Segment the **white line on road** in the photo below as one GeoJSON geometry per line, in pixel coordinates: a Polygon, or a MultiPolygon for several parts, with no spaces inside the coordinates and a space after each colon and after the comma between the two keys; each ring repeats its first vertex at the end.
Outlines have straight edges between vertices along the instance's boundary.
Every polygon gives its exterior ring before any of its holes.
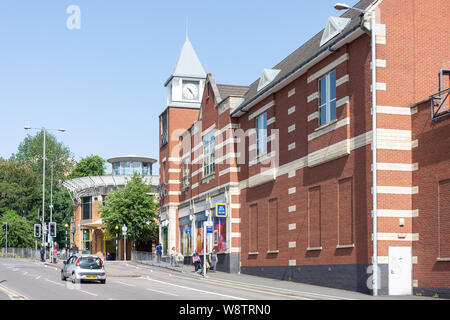
{"type": "Polygon", "coordinates": [[[80,291],[93,296],[99,296],[96,294],[92,293],[82,290],[78,290],[80,291]]]}
{"type": "Polygon", "coordinates": [[[189,290],[206,293],[215,295],[222,296],[228,298],[239,300],[246,300],[248,299],[233,296],[221,294],[204,290],[197,289],[179,285],[174,284],[162,281],[151,279],[147,276],[142,278],[146,280],[164,284],[173,286],[189,290]]]}
{"type": "Polygon", "coordinates": [[[136,285],[124,283],[125,282],[115,281],[115,283],[118,283],[123,285],[132,287],[136,287],[136,285]]]}
{"type": "Polygon", "coordinates": [[[45,279],[46,281],[60,286],[65,286],[63,284],[59,283],[56,282],[48,279],[45,279]]]}
{"type": "Polygon", "coordinates": [[[166,295],[174,296],[178,297],[179,295],[169,293],[161,291],[150,289],[147,288],[146,290],[155,292],[160,293],[166,295]]]}

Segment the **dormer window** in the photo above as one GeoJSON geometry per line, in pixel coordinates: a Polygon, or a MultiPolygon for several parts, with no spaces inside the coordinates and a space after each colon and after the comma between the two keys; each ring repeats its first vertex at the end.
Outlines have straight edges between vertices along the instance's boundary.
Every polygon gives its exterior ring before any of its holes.
{"type": "Polygon", "coordinates": [[[341,33],[351,20],[350,18],[346,18],[334,17],[329,17],[329,18],[321,39],[320,46],[322,46],[326,43],[328,42],[341,33]]]}
{"type": "Polygon", "coordinates": [[[262,74],[260,78],[259,84],[257,90],[259,91],[265,87],[269,84],[274,80],[281,70],[273,69],[264,69],[262,74]]]}

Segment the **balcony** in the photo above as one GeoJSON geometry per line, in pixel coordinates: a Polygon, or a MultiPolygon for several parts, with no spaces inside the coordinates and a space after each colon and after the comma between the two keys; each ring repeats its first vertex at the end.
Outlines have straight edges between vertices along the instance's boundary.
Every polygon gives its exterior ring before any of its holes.
{"type": "Polygon", "coordinates": [[[436,121],[441,118],[450,114],[450,97],[449,99],[450,92],[450,88],[441,91],[431,96],[431,111],[432,121],[436,121]]]}

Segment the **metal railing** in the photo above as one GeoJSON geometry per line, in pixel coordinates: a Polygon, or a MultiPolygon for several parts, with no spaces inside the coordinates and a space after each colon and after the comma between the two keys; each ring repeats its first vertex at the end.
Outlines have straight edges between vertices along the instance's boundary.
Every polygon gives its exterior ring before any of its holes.
{"type": "MultiPolygon", "coordinates": [[[[8,248],[6,251],[6,248],[1,248],[0,255],[1,258],[14,258],[35,259],[40,259],[40,251],[35,249],[27,248],[8,248]]],[[[47,251],[47,255],[48,257],[48,253],[47,251]]]]}
{"type": "Polygon", "coordinates": [[[161,258],[157,257],[155,253],[148,252],[132,251],[131,256],[131,260],[138,263],[164,268],[181,271],[184,272],[184,257],[175,259],[172,261],[171,257],[165,256],[161,258]]]}
{"type": "MultiPolygon", "coordinates": [[[[25,259],[33,259],[40,260],[41,258],[40,253],[40,249],[26,248],[8,248],[6,251],[6,248],[0,248],[0,258],[4,258],[25,259]]],[[[58,251],[58,253],[56,257],[56,261],[61,260],[67,259],[69,254],[68,252],[62,252],[58,251]]],[[[45,258],[46,262],[50,262],[50,252],[47,248],[45,258]]]]}

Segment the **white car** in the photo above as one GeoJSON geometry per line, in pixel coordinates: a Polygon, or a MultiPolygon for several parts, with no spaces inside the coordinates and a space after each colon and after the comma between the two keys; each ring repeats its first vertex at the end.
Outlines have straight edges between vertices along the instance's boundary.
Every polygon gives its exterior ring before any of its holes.
{"type": "Polygon", "coordinates": [[[103,284],[107,283],[106,282],[106,271],[104,267],[104,264],[102,259],[95,255],[83,254],[76,254],[72,256],[67,260],[63,262],[64,264],[61,270],[61,280],[65,281],[69,277],[73,283],[79,283],[82,281],[99,281],[103,284]]]}

